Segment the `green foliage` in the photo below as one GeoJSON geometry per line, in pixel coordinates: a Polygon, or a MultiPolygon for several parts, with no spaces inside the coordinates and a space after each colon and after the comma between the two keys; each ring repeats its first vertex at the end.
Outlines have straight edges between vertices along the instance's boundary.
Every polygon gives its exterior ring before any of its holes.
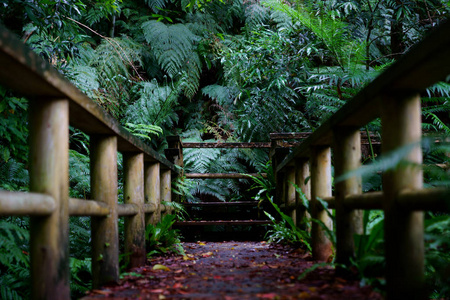
{"type": "Polygon", "coordinates": [[[179,239],[179,234],[177,230],[171,229],[171,227],[174,223],[176,219],[176,215],[165,215],[159,223],[155,226],[151,224],[147,226],[145,234],[146,240],[146,249],[148,253],[148,257],[157,254],[164,254],[172,252],[177,254],[184,255],[184,250],[179,239]]]}
{"type": "Polygon", "coordinates": [[[426,278],[431,294],[431,298],[437,299],[450,297],[450,278],[449,274],[450,270],[450,256],[449,252],[450,246],[450,218],[449,214],[443,215],[428,213],[425,222],[425,236],[426,250],[425,254],[426,262],[426,278]]]}
{"type": "Polygon", "coordinates": [[[25,229],[12,222],[9,222],[5,220],[0,220],[0,295],[2,299],[24,299],[29,297],[29,275],[30,259],[28,253],[28,247],[29,235],[28,230],[25,229]]]}
{"type": "Polygon", "coordinates": [[[272,198],[268,198],[270,202],[282,218],[280,222],[276,221],[276,219],[266,212],[265,213],[273,223],[271,230],[267,231],[266,238],[268,235],[269,242],[291,244],[295,246],[303,245],[311,252],[311,238],[308,232],[298,228],[293,222],[292,218],[283,213],[278,206],[274,203],[272,198]]]}
{"type": "Polygon", "coordinates": [[[71,297],[76,298],[83,297],[87,291],[91,290],[92,279],[91,273],[92,275],[91,266],[91,258],[79,259],[70,256],[70,264],[71,280],[70,284],[71,292],[71,297]]]}
{"type": "Polygon", "coordinates": [[[141,124],[125,123],[125,128],[132,133],[132,134],[145,140],[151,141],[151,135],[155,135],[158,136],[158,135],[163,133],[163,130],[158,126],[153,125],[141,124]]]}
{"type": "Polygon", "coordinates": [[[192,98],[198,89],[201,69],[201,63],[197,53],[195,51],[195,44],[199,41],[199,37],[192,33],[186,25],[182,24],[167,25],[161,22],[152,20],[142,24],[143,33],[147,41],[150,45],[159,65],[166,73],[171,78],[183,78],[184,85],[183,88],[185,94],[188,98],[192,98]]]}

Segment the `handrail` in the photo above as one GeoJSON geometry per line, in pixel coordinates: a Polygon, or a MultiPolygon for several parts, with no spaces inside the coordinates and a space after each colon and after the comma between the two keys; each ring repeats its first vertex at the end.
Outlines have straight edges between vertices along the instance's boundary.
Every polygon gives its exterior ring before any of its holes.
{"type": "MultiPolygon", "coordinates": [[[[331,229],[332,222],[318,198],[322,199],[336,211],[336,263],[350,266],[355,252],[353,238],[354,234],[362,234],[362,212],[356,209],[383,209],[385,214],[384,224],[385,238],[387,299],[426,299],[424,275],[424,243],[423,210],[450,211],[449,199],[450,189],[446,188],[423,189],[423,178],[421,169],[422,155],[420,144],[421,134],[420,92],[431,85],[440,81],[449,79],[450,71],[450,24],[449,20],[436,29],[384,72],[364,88],[308,137],[283,160],[274,164],[277,189],[277,201],[289,210],[293,218],[299,223],[306,215],[306,210],[292,183],[296,183],[311,203],[312,218],[331,229]],[[374,193],[362,193],[360,175],[335,182],[333,197],[331,182],[331,149],[333,149],[334,175],[337,178],[360,167],[361,149],[361,128],[377,117],[381,117],[382,129],[382,152],[388,153],[402,147],[408,147],[412,150],[402,159],[405,163],[401,167],[383,171],[383,191],[374,193]]],[[[332,253],[331,242],[318,222],[313,222],[312,227],[312,251],[314,259],[326,261],[332,253]]]]}
{"type": "Polygon", "coordinates": [[[34,299],[70,299],[69,282],[69,233],[68,224],[69,216],[91,216],[93,289],[107,283],[118,281],[119,275],[118,217],[125,216],[125,253],[129,254],[129,267],[141,266],[146,262],[145,245],[145,226],[159,221],[162,212],[170,214],[171,208],[160,203],[172,201],[171,186],[172,176],[179,172],[175,165],[131,134],[113,118],[55,70],[48,62],[43,60],[10,32],[0,25],[0,83],[29,98],[29,126],[30,146],[29,155],[30,193],[18,192],[0,192],[0,215],[31,215],[30,233],[31,281],[31,294],[34,299]],[[81,130],[90,136],[91,200],[69,198],[69,124],[81,130]],[[123,152],[124,178],[124,204],[118,204],[117,151],[123,152]]]}
{"type": "Polygon", "coordinates": [[[379,76],[370,83],[353,98],[334,114],[314,132],[282,162],[278,166],[277,171],[279,171],[287,165],[292,163],[294,158],[304,157],[307,158],[310,154],[310,146],[331,145],[333,142],[333,128],[340,126],[361,128],[374,119],[380,116],[381,112],[381,99],[383,94],[409,93],[413,93],[422,91],[433,84],[446,79],[449,74],[450,64],[450,22],[446,21],[437,29],[433,31],[421,42],[412,47],[410,51],[403,56],[379,76]]]}
{"type": "Polygon", "coordinates": [[[42,59],[32,51],[26,45],[10,32],[6,29],[0,26],[0,78],[0,82],[5,85],[26,96],[34,98],[34,101],[42,101],[49,98],[58,98],[69,99],[69,111],[70,125],[75,127],[90,135],[98,134],[101,135],[114,135],[118,137],[118,151],[123,152],[143,152],[145,161],[160,162],[164,168],[169,168],[176,173],[175,167],[170,162],[139,139],[131,134],[119,124],[119,122],[101,108],[66,79],[46,61],[42,59]],[[20,81],[15,79],[20,77],[20,81]]]}

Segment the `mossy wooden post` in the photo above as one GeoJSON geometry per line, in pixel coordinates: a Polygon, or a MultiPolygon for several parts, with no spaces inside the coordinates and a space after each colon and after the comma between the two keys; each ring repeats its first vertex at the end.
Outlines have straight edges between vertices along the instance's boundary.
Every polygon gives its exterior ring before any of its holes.
{"type": "MultiPolygon", "coordinates": [[[[311,199],[311,191],[310,184],[311,180],[308,180],[305,184],[305,182],[310,175],[309,161],[305,159],[301,158],[296,160],[295,165],[295,181],[296,185],[300,188],[303,193],[308,200],[311,199]]],[[[298,226],[303,229],[307,228],[306,224],[304,223],[304,219],[309,217],[309,213],[307,211],[306,207],[302,205],[302,201],[299,193],[296,193],[296,202],[297,206],[296,215],[296,221],[298,226]]]]}
{"type": "Polygon", "coordinates": [[[119,278],[119,270],[118,251],[119,253],[118,239],[117,190],[118,186],[117,165],[117,138],[114,136],[107,136],[95,135],[90,138],[91,150],[91,194],[94,200],[100,201],[106,203],[110,209],[110,214],[106,217],[92,217],[92,262],[93,288],[98,288],[106,283],[117,282],[119,278]]]}
{"type": "Polygon", "coordinates": [[[295,225],[296,221],[296,210],[295,206],[296,202],[296,193],[294,185],[296,181],[295,178],[296,173],[295,171],[295,167],[288,167],[286,170],[286,180],[285,185],[286,193],[285,195],[286,199],[285,204],[286,202],[286,212],[287,210],[289,216],[293,219],[295,225]]]}
{"type": "MultiPolygon", "coordinates": [[[[171,202],[171,170],[169,169],[167,170],[161,170],[161,202],[171,202]]],[[[171,208],[166,206],[166,209],[163,215],[171,214],[172,213],[172,209],[171,208]]]]}
{"type": "Polygon", "coordinates": [[[154,162],[156,163],[147,163],[145,166],[145,181],[144,185],[145,201],[149,203],[154,204],[156,209],[153,213],[146,216],[145,222],[146,226],[150,224],[155,225],[160,221],[161,215],[161,208],[160,204],[161,200],[161,195],[160,172],[160,163],[154,162]]]}
{"type": "MultiPolygon", "coordinates": [[[[345,180],[335,182],[336,216],[336,263],[343,264],[349,266],[355,254],[354,241],[354,234],[363,234],[363,211],[349,209],[344,206],[344,200],[347,195],[354,195],[362,193],[361,176],[354,176],[345,180]]],[[[334,137],[335,141],[334,146],[335,178],[354,170],[360,167],[361,155],[361,141],[359,128],[345,128],[339,127],[334,132],[334,137]]]]}
{"type": "MultiPolygon", "coordinates": [[[[329,147],[320,147],[318,146],[311,149],[311,196],[312,218],[322,221],[329,229],[332,229],[332,221],[325,210],[317,199],[317,197],[323,198],[331,196],[331,151],[329,147]]],[[[313,259],[319,261],[327,261],[332,254],[332,243],[326,235],[325,231],[317,222],[313,222],[311,231],[312,239],[312,251],[313,259]]]]}
{"type": "Polygon", "coordinates": [[[129,258],[128,268],[132,268],[144,265],[146,260],[145,241],[145,227],[144,198],[144,153],[124,153],[123,157],[124,161],[124,202],[134,204],[138,207],[138,214],[125,217],[125,252],[129,258]]]}
{"type": "Polygon", "coordinates": [[[68,173],[69,121],[69,109],[68,100],[63,99],[45,100],[38,99],[30,102],[30,121],[29,125],[30,135],[30,191],[49,195],[55,199],[56,210],[49,217],[32,217],[30,226],[31,234],[30,250],[31,254],[31,298],[36,299],[70,299],[69,280],[68,219],[69,177],[68,173]]]}
{"type": "Polygon", "coordinates": [[[385,213],[385,239],[387,299],[426,299],[424,284],[424,249],[423,212],[401,210],[397,202],[397,197],[402,190],[422,189],[423,181],[421,166],[422,160],[422,154],[420,142],[421,136],[421,113],[420,98],[418,94],[387,95],[383,98],[382,107],[382,149],[384,153],[391,151],[402,151],[401,147],[413,147],[395,169],[385,171],[383,175],[383,189],[384,195],[383,206],[385,213]]]}

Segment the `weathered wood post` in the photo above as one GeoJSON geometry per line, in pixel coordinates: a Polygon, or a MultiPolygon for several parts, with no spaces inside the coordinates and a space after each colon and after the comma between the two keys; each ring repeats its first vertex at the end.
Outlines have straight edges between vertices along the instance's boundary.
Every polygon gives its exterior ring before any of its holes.
{"type": "Polygon", "coordinates": [[[91,146],[91,193],[94,200],[100,201],[106,203],[110,209],[110,214],[106,217],[91,217],[92,231],[92,262],[93,288],[98,288],[107,283],[119,281],[119,256],[118,237],[117,190],[118,186],[117,163],[117,137],[111,136],[93,135],[90,140],[91,146]]]}
{"type": "MultiPolygon", "coordinates": [[[[309,161],[306,159],[297,159],[295,163],[295,180],[296,184],[302,191],[307,199],[310,200],[311,198],[311,189],[310,184],[311,180],[308,180],[305,184],[305,182],[310,175],[309,161]]],[[[306,207],[302,205],[302,200],[300,199],[300,195],[296,192],[296,202],[297,206],[296,215],[296,221],[298,226],[303,229],[307,229],[306,225],[303,220],[310,217],[306,207]]]]}
{"type": "Polygon", "coordinates": [[[285,187],[286,191],[285,196],[286,211],[287,211],[289,216],[293,219],[294,224],[296,224],[296,207],[295,209],[296,201],[296,191],[294,185],[296,182],[295,174],[296,175],[295,167],[287,167],[286,170],[286,178],[285,187]]]}
{"type": "MultiPolygon", "coordinates": [[[[171,172],[173,172],[169,169],[165,170],[161,170],[161,202],[171,202],[171,172]]],[[[171,208],[166,205],[166,209],[163,215],[171,214],[172,210],[171,208]]]]}
{"type": "MultiPolygon", "coordinates": [[[[355,176],[344,180],[335,181],[336,220],[336,262],[340,264],[350,265],[350,260],[355,257],[354,234],[363,234],[363,210],[354,210],[346,208],[344,204],[344,200],[346,196],[360,194],[362,193],[362,185],[360,176],[355,176]]],[[[343,128],[341,127],[334,130],[334,154],[335,178],[354,170],[360,167],[361,155],[361,141],[359,128],[343,128]]]]}
{"type": "Polygon", "coordinates": [[[30,101],[30,121],[29,125],[30,135],[30,192],[47,194],[55,199],[56,209],[50,216],[42,217],[32,217],[30,226],[31,236],[30,248],[31,256],[31,294],[33,299],[70,299],[69,280],[68,205],[69,191],[68,158],[69,136],[69,109],[68,100],[64,99],[41,100],[30,101]]]}
{"type": "Polygon", "coordinates": [[[124,153],[123,157],[124,161],[124,202],[136,205],[138,209],[138,214],[125,217],[125,253],[129,255],[129,263],[128,267],[131,268],[144,265],[146,261],[145,240],[145,227],[144,198],[144,153],[124,153]]]}
{"type": "Polygon", "coordinates": [[[155,205],[155,212],[146,216],[145,226],[148,226],[149,224],[156,225],[160,221],[161,217],[161,204],[160,206],[161,198],[160,170],[160,163],[156,162],[152,162],[145,165],[145,182],[144,186],[145,200],[147,202],[155,205]]]}
{"type": "MultiPolygon", "coordinates": [[[[320,221],[332,231],[332,221],[323,207],[317,199],[317,197],[323,198],[331,196],[331,151],[329,147],[316,146],[311,148],[311,192],[312,218],[320,221]]],[[[333,252],[332,243],[326,235],[325,231],[317,222],[313,222],[311,231],[312,237],[312,254],[314,260],[323,261],[327,261],[333,252]]]]}
{"type": "Polygon", "coordinates": [[[423,181],[421,166],[422,160],[422,154],[420,142],[421,138],[421,113],[420,98],[418,94],[404,95],[387,95],[383,98],[382,107],[382,149],[384,153],[398,150],[402,147],[411,147],[411,150],[394,169],[385,171],[383,175],[383,189],[384,195],[383,206],[385,213],[385,240],[387,295],[387,299],[425,299],[424,276],[424,243],[423,212],[404,211],[398,205],[396,200],[400,191],[407,190],[422,189],[423,181]]]}

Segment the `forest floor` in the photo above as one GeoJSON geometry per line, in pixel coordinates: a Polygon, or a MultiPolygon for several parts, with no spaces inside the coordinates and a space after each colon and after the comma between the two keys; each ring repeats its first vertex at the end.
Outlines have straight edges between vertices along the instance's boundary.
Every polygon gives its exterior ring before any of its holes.
{"type": "Polygon", "coordinates": [[[199,242],[195,243],[182,243],[186,252],[185,256],[170,256],[153,258],[148,261],[148,265],[130,270],[130,272],[125,274],[118,285],[105,286],[102,290],[92,290],[83,300],[104,298],[115,299],[220,299],[226,300],[237,299],[372,299],[384,299],[381,295],[368,286],[362,287],[356,278],[351,280],[342,278],[336,275],[333,267],[326,265],[321,267],[313,268],[316,264],[308,253],[301,249],[294,249],[277,245],[271,245],[265,242],[199,242]]]}

